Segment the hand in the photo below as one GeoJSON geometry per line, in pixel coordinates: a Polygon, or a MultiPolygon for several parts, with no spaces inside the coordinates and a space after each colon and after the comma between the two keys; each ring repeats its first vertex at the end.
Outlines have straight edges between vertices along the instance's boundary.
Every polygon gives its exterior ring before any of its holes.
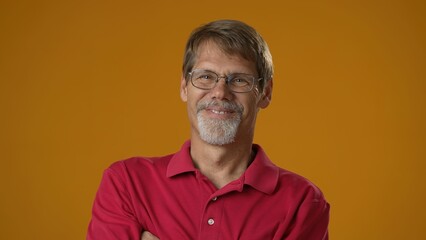
{"type": "Polygon", "coordinates": [[[144,231],[142,234],[141,240],[159,240],[159,238],[158,238],[154,235],[147,231],[144,231]]]}

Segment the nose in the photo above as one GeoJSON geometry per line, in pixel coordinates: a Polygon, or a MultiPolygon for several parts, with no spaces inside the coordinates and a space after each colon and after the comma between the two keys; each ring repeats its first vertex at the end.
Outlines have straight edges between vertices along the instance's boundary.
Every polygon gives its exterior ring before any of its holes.
{"type": "Polygon", "coordinates": [[[219,99],[226,99],[230,100],[231,96],[232,98],[232,93],[229,88],[226,77],[219,77],[215,86],[211,91],[212,98],[219,99]],[[223,81],[220,80],[223,79],[223,81]]]}

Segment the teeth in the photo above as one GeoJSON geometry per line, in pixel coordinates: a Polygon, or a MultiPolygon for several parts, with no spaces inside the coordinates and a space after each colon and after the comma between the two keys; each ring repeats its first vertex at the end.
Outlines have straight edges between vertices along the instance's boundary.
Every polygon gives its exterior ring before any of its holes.
{"type": "Polygon", "coordinates": [[[213,113],[218,114],[222,114],[222,115],[226,113],[226,112],[223,111],[211,110],[213,113]]]}

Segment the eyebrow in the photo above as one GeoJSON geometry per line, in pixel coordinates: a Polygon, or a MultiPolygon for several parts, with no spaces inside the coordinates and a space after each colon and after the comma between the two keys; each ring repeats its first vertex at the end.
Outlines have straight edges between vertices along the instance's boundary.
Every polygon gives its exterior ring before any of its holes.
{"type": "MultiPolygon", "coordinates": [[[[241,72],[232,72],[224,75],[226,75],[226,76],[230,75],[239,74],[243,74],[252,76],[256,76],[254,74],[241,72]]],[[[201,68],[195,68],[191,71],[198,70],[202,70],[212,72],[218,75],[221,75],[215,71],[209,69],[201,68]]]]}

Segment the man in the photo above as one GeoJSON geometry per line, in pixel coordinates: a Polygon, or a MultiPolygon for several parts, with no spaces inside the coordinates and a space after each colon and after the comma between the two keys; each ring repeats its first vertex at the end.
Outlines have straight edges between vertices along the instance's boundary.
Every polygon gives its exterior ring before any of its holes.
{"type": "Polygon", "coordinates": [[[267,44],[253,28],[239,21],[222,20],[209,23],[195,30],[191,35],[186,46],[180,90],[181,99],[186,102],[191,131],[191,139],[184,144],[178,153],[158,158],[146,158],[138,157],[115,163],[106,170],[93,206],[93,215],[89,227],[87,239],[180,239],[288,239],[328,239],[329,206],[319,189],[303,177],[277,167],[270,161],[261,147],[253,143],[255,124],[259,110],[267,107],[271,101],[273,65],[267,44]]]}

